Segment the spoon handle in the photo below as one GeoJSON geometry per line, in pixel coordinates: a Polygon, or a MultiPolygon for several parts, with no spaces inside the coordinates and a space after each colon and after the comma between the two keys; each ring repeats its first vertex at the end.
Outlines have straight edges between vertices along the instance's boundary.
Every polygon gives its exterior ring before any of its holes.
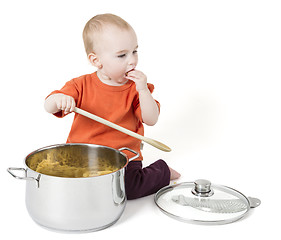
{"type": "Polygon", "coordinates": [[[88,112],[79,108],[75,107],[74,112],[89,118],[103,124],[115,129],[128,135],[143,141],[163,151],[167,151],[168,152],[172,150],[167,146],[157,141],[143,136],[127,129],[111,122],[95,115],[88,112]]]}

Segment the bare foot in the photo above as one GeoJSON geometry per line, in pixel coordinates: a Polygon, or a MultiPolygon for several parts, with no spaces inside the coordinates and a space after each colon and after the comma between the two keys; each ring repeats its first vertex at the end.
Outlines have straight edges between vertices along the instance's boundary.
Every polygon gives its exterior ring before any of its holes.
{"type": "Polygon", "coordinates": [[[170,174],[170,180],[175,180],[179,178],[180,178],[181,174],[176,171],[170,167],[169,166],[170,174]]]}

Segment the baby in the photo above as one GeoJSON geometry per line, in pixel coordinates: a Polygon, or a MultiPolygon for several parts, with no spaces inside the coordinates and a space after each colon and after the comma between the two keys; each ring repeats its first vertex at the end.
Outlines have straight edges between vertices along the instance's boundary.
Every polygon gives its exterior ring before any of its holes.
{"type": "MultiPolygon", "coordinates": [[[[87,22],[83,32],[83,37],[86,53],[91,64],[98,70],[91,74],[84,75],[67,82],[64,87],[60,90],[53,91],[45,100],[45,107],[46,111],[53,114],[58,117],[62,117],[73,111],[76,106],[108,120],[137,133],[143,135],[144,131],[143,123],[150,125],[155,125],[158,119],[160,106],[159,102],[153,99],[152,94],[154,87],[152,84],[147,83],[147,78],[144,73],[136,69],[138,61],[138,44],[136,35],[133,29],[128,23],[118,16],[111,14],[102,14],[94,17],[87,22]]],[[[108,146],[117,149],[123,147],[127,147],[136,151],[140,154],[138,158],[128,163],[125,172],[125,188],[128,199],[134,199],[149,195],[154,193],[164,186],[168,185],[170,181],[179,178],[180,174],[168,166],[163,160],[159,160],[144,168],[142,166],[141,141],[75,113],[75,115],[72,126],[66,143],[87,143],[108,146]]],[[[131,152],[126,153],[129,158],[133,156],[131,152]]]]}

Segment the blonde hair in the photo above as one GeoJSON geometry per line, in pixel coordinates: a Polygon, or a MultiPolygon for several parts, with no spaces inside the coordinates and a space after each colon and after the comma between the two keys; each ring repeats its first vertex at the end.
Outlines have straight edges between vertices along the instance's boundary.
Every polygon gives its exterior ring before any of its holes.
{"type": "Polygon", "coordinates": [[[97,35],[102,32],[102,31],[106,25],[112,25],[118,27],[122,29],[130,29],[131,27],[127,22],[120,17],[113,14],[101,14],[95,16],[88,21],[85,26],[83,32],[83,39],[86,53],[88,55],[94,51],[95,44],[94,40],[97,35]]]}

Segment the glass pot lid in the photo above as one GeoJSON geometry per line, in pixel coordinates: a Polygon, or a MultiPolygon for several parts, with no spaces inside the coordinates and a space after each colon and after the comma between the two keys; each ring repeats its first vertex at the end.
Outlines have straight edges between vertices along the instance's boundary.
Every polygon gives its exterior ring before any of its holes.
{"type": "Polygon", "coordinates": [[[193,182],[187,182],[169,186],[167,186],[159,190],[155,195],[155,202],[159,209],[169,216],[182,221],[203,224],[223,224],[233,222],[245,216],[251,208],[256,207],[260,205],[260,201],[259,199],[247,197],[234,189],[224,186],[211,184],[211,181],[200,179],[193,182]]]}

